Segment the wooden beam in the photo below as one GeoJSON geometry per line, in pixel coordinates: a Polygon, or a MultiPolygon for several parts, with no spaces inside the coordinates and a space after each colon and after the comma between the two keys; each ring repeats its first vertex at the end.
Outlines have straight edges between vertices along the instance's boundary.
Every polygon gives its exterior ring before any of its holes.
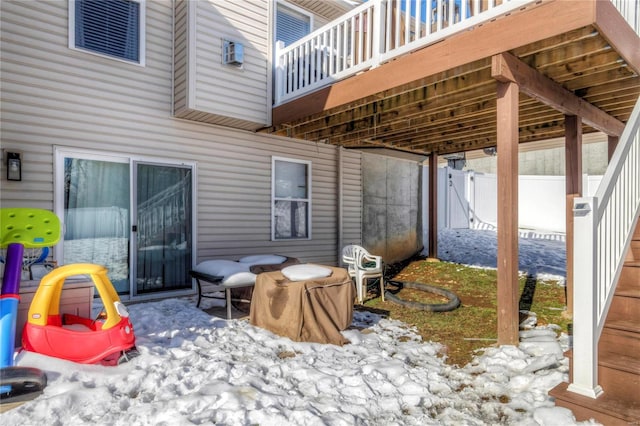
{"type": "Polygon", "coordinates": [[[591,61],[585,61],[584,52],[589,51],[591,56],[595,53],[611,53],[612,51],[607,41],[602,38],[593,35],[593,28],[586,28],[589,32],[589,37],[573,39],[570,43],[559,43],[553,38],[553,45],[548,47],[542,51],[538,51],[533,55],[528,58],[523,51],[525,49],[517,49],[511,53],[548,75],[547,69],[559,68],[570,74],[575,69],[579,72],[581,68],[589,65],[591,61]],[[573,65],[570,67],[564,67],[568,63],[573,65]]]}
{"type": "MultiPolygon", "coordinates": [[[[448,80],[435,83],[389,98],[358,106],[352,109],[329,115],[315,116],[302,126],[306,132],[318,131],[309,139],[329,137],[328,132],[335,132],[344,133],[348,128],[358,127],[360,122],[369,120],[374,115],[382,122],[397,120],[404,120],[416,117],[423,118],[427,110],[432,111],[449,107],[451,103],[461,104],[478,97],[494,97],[493,91],[489,92],[489,85],[492,84],[490,66],[487,66],[486,71],[482,70],[472,78],[485,80],[474,85],[463,86],[467,81],[456,80],[455,84],[448,84],[448,80]]],[[[366,128],[371,126],[367,123],[366,128]]],[[[294,121],[293,126],[297,125],[294,121]]]]}
{"type": "Polygon", "coordinates": [[[438,219],[437,215],[438,207],[437,186],[438,169],[437,167],[438,157],[437,153],[432,153],[429,157],[429,177],[428,196],[429,200],[428,211],[428,258],[438,259],[438,219]]]}
{"type": "Polygon", "coordinates": [[[369,96],[466,64],[529,44],[591,25],[595,21],[594,8],[589,6],[594,0],[584,0],[579,2],[552,0],[529,6],[523,11],[514,11],[508,16],[477,26],[473,30],[460,33],[407,55],[401,56],[390,62],[361,74],[338,82],[310,94],[283,104],[273,109],[273,124],[277,125],[350,103],[369,96]]]}
{"type": "Polygon", "coordinates": [[[623,80],[621,80],[609,83],[577,90],[575,95],[588,99],[594,98],[598,96],[605,96],[611,93],[627,93],[630,91],[637,91],[640,87],[640,79],[631,82],[623,80]]]}
{"type": "MultiPolygon", "coordinates": [[[[346,140],[371,138],[382,139],[386,142],[396,142],[400,146],[412,146],[410,141],[413,137],[421,135],[424,131],[428,137],[429,133],[440,134],[447,131],[443,129],[452,130],[447,133],[453,136],[457,136],[456,132],[460,129],[460,125],[452,122],[451,117],[455,115],[458,120],[466,119],[476,121],[480,127],[487,127],[487,114],[492,122],[494,117],[495,95],[472,103],[449,109],[435,109],[427,115],[417,116],[406,115],[407,117],[376,123],[375,129],[371,126],[336,136],[331,135],[323,137],[329,137],[333,143],[340,143],[346,140]]],[[[323,132],[312,132],[310,140],[319,140],[323,132]]],[[[468,129],[469,123],[465,121],[464,129],[468,129]]],[[[462,136],[467,140],[467,136],[462,136]]]]}
{"type": "Polygon", "coordinates": [[[608,162],[610,161],[617,146],[619,139],[619,137],[615,136],[608,136],[608,162]]]}
{"type": "Polygon", "coordinates": [[[498,345],[517,345],[519,341],[519,324],[518,241],[518,98],[519,89],[518,85],[512,82],[497,82],[497,188],[498,192],[497,219],[497,272],[498,310],[497,314],[498,338],[498,345]]]}
{"type": "Polygon", "coordinates": [[[565,116],[565,157],[566,197],[566,207],[565,211],[566,223],[566,236],[565,240],[566,248],[566,288],[567,308],[566,312],[568,316],[573,313],[573,288],[574,284],[573,273],[574,258],[573,245],[573,200],[577,197],[581,197],[583,192],[582,183],[582,124],[580,118],[576,116],[565,116]]]}
{"type": "Polygon", "coordinates": [[[492,76],[499,81],[517,83],[523,93],[542,102],[567,115],[579,115],[586,124],[609,135],[620,136],[625,124],[565,89],[559,84],[540,73],[509,53],[502,53],[492,57],[492,76]]]}

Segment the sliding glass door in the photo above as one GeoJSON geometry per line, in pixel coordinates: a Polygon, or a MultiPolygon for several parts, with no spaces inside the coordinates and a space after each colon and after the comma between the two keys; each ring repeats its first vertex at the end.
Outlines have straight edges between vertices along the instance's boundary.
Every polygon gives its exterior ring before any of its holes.
{"type": "Polygon", "coordinates": [[[136,216],[137,220],[136,239],[136,280],[135,293],[140,294],[156,292],[160,290],[170,290],[183,289],[192,285],[188,274],[192,261],[192,216],[191,212],[192,198],[192,173],[191,168],[152,164],[136,163],[136,216]]]}
{"type": "Polygon", "coordinates": [[[56,212],[64,221],[63,241],[56,250],[56,258],[60,264],[85,263],[101,264],[108,268],[108,275],[119,294],[125,298],[178,290],[189,290],[193,287],[188,272],[192,267],[193,243],[193,181],[193,166],[141,161],[127,157],[117,157],[70,151],[58,150],[56,154],[56,212]]]}

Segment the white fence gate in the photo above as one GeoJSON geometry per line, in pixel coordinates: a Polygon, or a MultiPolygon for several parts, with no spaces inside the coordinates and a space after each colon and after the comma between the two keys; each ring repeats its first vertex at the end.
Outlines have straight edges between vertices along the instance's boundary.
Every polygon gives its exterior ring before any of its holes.
{"type": "Polygon", "coordinates": [[[446,226],[449,228],[469,228],[472,221],[472,211],[470,208],[472,181],[471,176],[466,172],[449,168],[447,168],[446,176],[447,176],[446,186],[447,190],[446,192],[447,198],[446,203],[447,207],[446,226]]]}

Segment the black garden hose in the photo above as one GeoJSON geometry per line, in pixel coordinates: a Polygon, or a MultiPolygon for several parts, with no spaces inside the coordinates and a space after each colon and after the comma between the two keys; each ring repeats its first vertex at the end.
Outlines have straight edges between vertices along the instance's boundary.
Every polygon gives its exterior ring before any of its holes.
{"type": "Polygon", "coordinates": [[[460,303],[459,297],[454,293],[445,289],[431,285],[414,282],[388,281],[392,284],[396,286],[400,289],[405,288],[410,288],[421,291],[433,293],[447,298],[449,302],[445,303],[431,304],[405,300],[401,299],[395,294],[385,290],[385,298],[394,303],[413,309],[432,312],[444,312],[451,311],[459,307],[460,303]]]}
{"type": "MultiPolygon", "coordinates": [[[[418,252],[403,261],[392,264],[384,264],[383,274],[385,283],[396,286],[398,290],[393,292],[385,290],[385,298],[394,303],[413,309],[432,312],[444,312],[451,311],[459,307],[461,303],[459,297],[451,291],[431,285],[414,282],[405,282],[392,279],[408,265],[414,260],[424,259],[420,254],[422,251],[422,247],[418,252]],[[404,300],[395,295],[403,288],[410,288],[421,291],[433,293],[444,297],[448,299],[448,303],[443,303],[433,304],[404,300]]],[[[375,286],[380,286],[376,279],[375,286]]]]}

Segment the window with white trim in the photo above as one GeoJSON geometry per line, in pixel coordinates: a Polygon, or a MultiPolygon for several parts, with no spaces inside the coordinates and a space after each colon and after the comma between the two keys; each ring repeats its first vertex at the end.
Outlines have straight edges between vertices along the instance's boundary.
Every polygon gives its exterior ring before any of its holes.
{"type": "Polygon", "coordinates": [[[285,4],[278,1],[276,11],[276,20],[275,41],[283,41],[287,46],[307,35],[311,32],[312,24],[312,16],[307,12],[292,5],[285,4]]]}
{"type": "Polygon", "coordinates": [[[69,0],[69,47],[108,57],[138,64],[144,65],[145,17],[145,5],[144,0],[69,0]]]}
{"type": "Polygon", "coordinates": [[[311,162],[286,158],[272,157],[272,240],[311,239],[311,162]]]}

